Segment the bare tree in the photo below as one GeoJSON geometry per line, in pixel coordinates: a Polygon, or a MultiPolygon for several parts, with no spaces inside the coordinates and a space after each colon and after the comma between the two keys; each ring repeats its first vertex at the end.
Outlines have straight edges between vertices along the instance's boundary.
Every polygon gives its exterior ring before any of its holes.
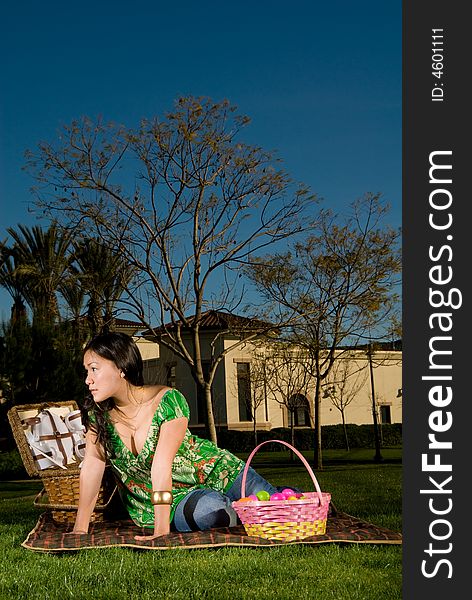
{"type": "MultiPolygon", "coordinates": [[[[209,435],[216,442],[216,433],[211,397],[211,386],[218,364],[230,349],[218,349],[218,333],[212,343],[213,352],[208,370],[202,368],[201,325],[208,310],[235,312],[246,294],[240,279],[243,265],[250,265],[264,252],[313,227],[316,200],[304,185],[296,185],[278,165],[274,154],[239,141],[240,129],[250,121],[247,117],[239,116],[228,101],[216,102],[203,98],[181,98],[174,109],[162,119],[144,120],[136,130],[84,119],[65,128],[56,144],[40,143],[37,153],[29,153],[28,167],[39,182],[35,190],[38,206],[69,229],[87,230],[124,258],[137,274],[127,288],[127,307],[161,342],[188,363],[195,380],[205,394],[209,435]],[[190,344],[184,341],[186,331],[190,336],[190,344]]],[[[261,334],[252,327],[239,338],[235,345],[261,334]]]]}
{"type": "Polygon", "coordinates": [[[370,380],[371,393],[370,395],[372,411],[374,435],[375,451],[374,460],[380,463],[383,459],[380,451],[382,440],[381,424],[379,425],[378,404],[377,402],[379,397],[376,393],[375,388],[375,382],[374,369],[378,367],[389,363],[398,365],[401,364],[401,359],[392,362],[384,355],[383,359],[376,351],[379,351],[378,344],[375,344],[370,341],[366,349],[366,353],[368,361],[370,380]]]}
{"type": "Polygon", "coordinates": [[[349,440],[347,432],[345,410],[351,404],[365,384],[367,379],[367,369],[364,367],[351,369],[352,365],[355,364],[355,354],[351,353],[342,358],[338,358],[334,363],[328,381],[323,385],[324,389],[323,398],[329,398],[334,407],[340,411],[342,419],[346,450],[349,451],[349,440]]]}
{"type": "Polygon", "coordinates": [[[294,339],[306,348],[313,358],[314,369],[312,374],[316,381],[314,404],[315,429],[316,433],[314,462],[317,469],[322,469],[320,404],[322,383],[328,377],[340,346],[355,346],[375,329],[380,337],[386,336],[382,328],[388,328],[398,303],[396,291],[401,264],[398,244],[400,232],[381,224],[389,208],[382,203],[379,195],[368,194],[351,205],[351,213],[343,217],[323,213],[319,234],[311,236],[303,243],[296,243],[292,250],[265,257],[250,273],[267,299],[284,311],[298,315],[301,321],[293,330],[294,339]]]}
{"type": "MultiPolygon", "coordinates": [[[[305,349],[287,341],[279,340],[266,345],[264,356],[265,360],[265,374],[267,382],[267,388],[272,397],[281,405],[286,408],[289,416],[289,425],[291,432],[291,442],[294,446],[295,415],[299,410],[306,411],[309,406],[306,401],[313,383],[310,366],[310,356],[306,353],[305,349]]],[[[311,425],[310,421],[306,425],[311,425]]]]}

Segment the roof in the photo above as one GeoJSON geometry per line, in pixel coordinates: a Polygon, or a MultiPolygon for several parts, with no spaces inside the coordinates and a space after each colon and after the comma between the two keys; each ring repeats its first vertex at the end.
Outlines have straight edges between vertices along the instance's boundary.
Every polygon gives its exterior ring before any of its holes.
{"type": "Polygon", "coordinates": [[[126,319],[118,318],[114,318],[112,323],[110,324],[110,328],[115,331],[122,332],[132,336],[142,332],[146,329],[142,322],[139,322],[126,319]]]}
{"type": "MultiPolygon", "coordinates": [[[[402,339],[397,339],[390,341],[378,341],[372,342],[372,346],[373,350],[378,351],[402,351],[402,339]]],[[[368,350],[371,344],[363,344],[354,348],[360,350],[368,350]]]]}
{"type": "MultiPolygon", "coordinates": [[[[210,310],[201,314],[200,321],[200,330],[213,331],[226,331],[237,334],[260,332],[276,331],[277,327],[270,323],[258,319],[245,317],[227,312],[214,310],[210,310]]],[[[156,334],[173,329],[175,325],[170,322],[164,326],[155,327],[153,331],[148,330],[142,334],[145,336],[154,336],[156,334]]],[[[190,328],[195,320],[195,316],[192,316],[187,319],[190,328]]]]}
{"type": "Polygon", "coordinates": [[[136,328],[140,329],[144,329],[142,322],[138,322],[125,319],[117,318],[116,317],[113,321],[113,325],[116,327],[128,327],[136,329],[136,328]]]}

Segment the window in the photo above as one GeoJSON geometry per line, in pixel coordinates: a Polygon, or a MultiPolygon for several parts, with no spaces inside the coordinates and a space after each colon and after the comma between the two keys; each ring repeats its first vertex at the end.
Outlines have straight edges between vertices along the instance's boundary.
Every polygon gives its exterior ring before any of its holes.
{"type": "Polygon", "coordinates": [[[391,406],[387,405],[380,405],[380,420],[382,424],[391,424],[391,406]]]}
{"type": "Polygon", "coordinates": [[[293,421],[293,426],[298,427],[309,427],[311,423],[310,420],[310,412],[309,403],[306,397],[301,394],[294,394],[289,400],[288,404],[289,422],[289,426],[292,427],[292,419],[293,421]]]}
{"type": "Polygon", "coordinates": [[[237,365],[237,383],[238,397],[239,421],[252,421],[251,385],[250,378],[250,363],[246,362],[239,362],[237,365]]]}

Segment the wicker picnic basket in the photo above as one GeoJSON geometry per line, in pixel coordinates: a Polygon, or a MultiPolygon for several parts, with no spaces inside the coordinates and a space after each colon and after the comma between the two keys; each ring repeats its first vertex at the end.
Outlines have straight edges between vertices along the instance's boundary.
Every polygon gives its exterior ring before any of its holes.
{"type": "Polygon", "coordinates": [[[240,501],[234,501],[232,505],[240,519],[248,535],[274,540],[285,541],[294,541],[317,535],[325,534],[331,494],[321,491],[318,481],[308,463],[301,453],[288,443],[281,440],[267,440],[258,445],[249,456],[244,469],[241,488],[241,497],[244,498],[246,494],[246,479],[251,460],[260,447],[266,444],[277,442],[289,447],[301,460],[306,468],[314,484],[316,492],[304,492],[302,498],[296,500],[240,501]]]}
{"type": "MultiPolygon", "coordinates": [[[[35,498],[34,505],[51,511],[52,517],[57,523],[74,524],[77,511],[79,498],[79,482],[80,470],[78,460],[64,466],[66,468],[54,467],[39,469],[37,461],[34,457],[26,436],[31,419],[45,409],[52,410],[62,416],[79,409],[75,401],[67,401],[63,402],[51,402],[39,404],[31,404],[15,406],[8,411],[8,417],[17,446],[26,471],[30,477],[35,478],[39,477],[44,487],[35,498]]],[[[113,476],[107,466],[96,505],[91,517],[91,522],[104,521],[104,512],[109,505],[116,491],[116,486],[113,476]]]]}

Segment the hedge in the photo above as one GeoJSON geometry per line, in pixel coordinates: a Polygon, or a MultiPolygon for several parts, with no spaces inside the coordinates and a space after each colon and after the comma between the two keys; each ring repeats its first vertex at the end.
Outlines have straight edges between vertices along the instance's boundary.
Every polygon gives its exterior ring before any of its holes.
{"type": "MultiPolygon", "coordinates": [[[[254,447],[254,433],[250,431],[241,431],[221,429],[217,431],[218,445],[233,452],[243,453],[251,451],[254,447]]],[[[375,448],[375,443],[373,425],[361,425],[347,424],[347,432],[350,448],[375,448]]],[[[345,449],[345,443],[343,425],[329,425],[321,427],[321,443],[322,449],[345,449]]],[[[395,424],[383,424],[380,429],[381,433],[381,447],[402,446],[402,423],[395,424]]],[[[299,450],[310,450],[314,449],[315,431],[309,428],[295,429],[294,433],[295,447],[299,450]]],[[[257,443],[272,439],[279,439],[291,443],[291,430],[287,428],[275,428],[269,431],[257,431],[257,443]]],[[[263,448],[267,451],[282,449],[279,444],[268,445],[263,448]]],[[[191,428],[192,433],[206,438],[205,432],[191,428]]]]}
{"type": "MultiPolygon", "coordinates": [[[[221,429],[217,432],[219,446],[236,453],[250,453],[255,447],[253,432],[221,429]]],[[[9,451],[0,451],[0,481],[12,478],[27,478],[18,450],[14,449],[9,451]]],[[[373,429],[373,425],[358,425],[348,424],[347,429],[350,448],[375,448],[375,443],[373,429]]],[[[345,449],[344,433],[342,425],[322,426],[322,449],[345,449]]],[[[385,424],[381,425],[382,447],[402,446],[402,424],[385,424]]],[[[314,429],[304,428],[295,430],[295,447],[299,450],[312,450],[314,446],[315,434],[314,429]]],[[[287,428],[275,428],[269,431],[257,431],[257,443],[272,439],[278,439],[291,443],[291,430],[287,428]]],[[[276,451],[281,450],[281,444],[269,444],[264,447],[264,451],[276,451]]],[[[202,437],[207,437],[205,432],[193,427],[191,432],[202,437]]]]}
{"type": "Polygon", "coordinates": [[[0,452],[0,480],[15,479],[28,479],[29,477],[25,469],[20,455],[17,449],[6,451],[7,452],[0,452]]]}

